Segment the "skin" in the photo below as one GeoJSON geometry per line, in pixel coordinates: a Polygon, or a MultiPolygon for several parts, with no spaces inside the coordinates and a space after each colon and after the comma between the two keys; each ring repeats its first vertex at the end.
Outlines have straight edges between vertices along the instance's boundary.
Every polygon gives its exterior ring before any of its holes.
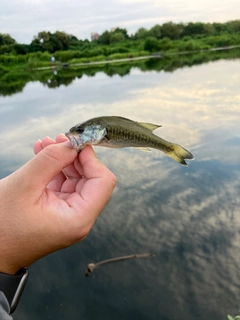
{"type": "Polygon", "coordinates": [[[29,266],[37,260],[57,250],[62,249],[82,240],[86,237],[97,218],[110,198],[116,183],[116,178],[97,158],[91,146],[88,146],[78,155],[65,136],[61,134],[54,140],[48,137],[35,143],[34,150],[36,156],[15,172],[0,181],[0,271],[14,275],[20,268],[29,266]]]}

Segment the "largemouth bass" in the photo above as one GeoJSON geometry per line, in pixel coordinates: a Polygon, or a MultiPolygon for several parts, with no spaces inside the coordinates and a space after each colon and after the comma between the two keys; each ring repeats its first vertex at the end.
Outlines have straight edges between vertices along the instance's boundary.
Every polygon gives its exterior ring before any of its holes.
{"type": "Polygon", "coordinates": [[[129,119],[117,116],[105,116],[91,119],[81,124],[78,124],[73,127],[65,134],[71,142],[74,148],[79,152],[88,144],[92,145],[109,147],[114,148],[136,147],[147,151],[151,148],[158,149],[177,162],[183,165],[187,165],[185,159],[194,159],[193,155],[188,151],[179,145],[174,143],[169,142],[153,134],[153,131],[162,126],[149,123],[139,122],[133,121],[129,119]]]}

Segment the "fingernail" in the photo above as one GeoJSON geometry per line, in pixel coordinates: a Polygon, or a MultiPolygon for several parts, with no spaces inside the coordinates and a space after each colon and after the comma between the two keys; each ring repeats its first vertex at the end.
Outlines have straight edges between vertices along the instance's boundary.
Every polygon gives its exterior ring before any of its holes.
{"type": "Polygon", "coordinates": [[[60,133],[59,136],[61,136],[65,138],[66,138],[66,135],[64,133],[60,133]]]}
{"type": "Polygon", "coordinates": [[[52,142],[55,142],[55,140],[48,136],[46,138],[52,142]]]}

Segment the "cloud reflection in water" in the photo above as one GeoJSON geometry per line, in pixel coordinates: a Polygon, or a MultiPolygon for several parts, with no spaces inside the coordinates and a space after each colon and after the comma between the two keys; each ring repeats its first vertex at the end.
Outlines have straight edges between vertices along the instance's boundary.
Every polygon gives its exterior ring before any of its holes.
{"type": "Polygon", "coordinates": [[[54,137],[60,132],[64,132],[74,125],[92,117],[104,115],[119,115],[137,120],[151,122],[164,125],[155,132],[163,138],[183,145],[195,155],[196,160],[190,163],[188,169],[180,166],[156,150],[146,153],[133,149],[112,150],[104,148],[96,148],[98,156],[117,176],[118,184],[111,200],[86,240],[80,244],[41,260],[32,267],[32,275],[20,306],[16,313],[16,320],[33,318],[40,319],[45,317],[60,318],[106,319],[113,316],[117,319],[214,319],[238,312],[239,297],[240,261],[239,252],[240,246],[239,219],[240,167],[239,135],[240,101],[239,90],[240,76],[238,70],[239,61],[224,61],[178,70],[170,74],[162,73],[132,71],[128,77],[121,78],[115,75],[112,79],[100,74],[93,78],[82,77],[67,88],[61,87],[56,90],[49,90],[36,83],[27,85],[22,95],[2,99],[6,105],[1,110],[1,177],[16,168],[33,156],[32,147],[34,141],[47,135],[54,137]],[[84,272],[87,264],[113,257],[142,252],[152,252],[157,255],[154,259],[126,262],[106,266],[96,271],[92,278],[84,280],[84,272]],[[63,303],[64,309],[58,306],[63,303]]]}

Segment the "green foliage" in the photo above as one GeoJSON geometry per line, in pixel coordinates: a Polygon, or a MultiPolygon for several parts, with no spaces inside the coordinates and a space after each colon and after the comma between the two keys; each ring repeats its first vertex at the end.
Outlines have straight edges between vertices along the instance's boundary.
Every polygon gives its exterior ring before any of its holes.
{"type": "Polygon", "coordinates": [[[171,22],[164,23],[161,27],[161,34],[162,38],[167,37],[173,40],[179,39],[182,36],[184,27],[183,28],[183,24],[176,24],[170,21],[171,22]]]}
{"type": "Polygon", "coordinates": [[[24,55],[30,52],[29,49],[29,45],[21,44],[15,44],[14,47],[14,51],[17,53],[15,54],[24,55]]]}
{"type": "Polygon", "coordinates": [[[160,49],[160,45],[158,40],[154,37],[148,37],[145,41],[144,46],[144,50],[151,52],[158,51],[160,49]]]}
{"type": "Polygon", "coordinates": [[[110,44],[110,37],[111,35],[109,31],[106,31],[98,38],[98,42],[99,44],[108,45],[110,44]]]}
{"type": "Polygon", "coordinates": [[[40,66],[38,59],[37,59],[33,57],[31,58],[29,58],[27,63],[26,65],[26,69],[35,69],[40,66]]]}
{"type": "Polygon", "coordinates": [[[0,64],[3,64],[5,66],[11,64],[9,65],[14,64],[18,63],[17,62],[17,60],[16,56],[10,55],[0,55],[0,64]]]}
{"type": "Polygon", "coordinates": [[[91,60],[93,62],[98,61],[102,61],[106,60],[106,57],[104,55],[100,55],[98,56],[92,57],[91,60]]]}
{"type": "Polygon", "coordinates": [[[8,71],[8,70],[5,66],[1,65],[0,66],[0,73],[7,73],[8,71]]]}
{"type": "Polygon", "coordinates": [[[139,28],[134,37],[136,40],[142,40],[146,39],[149,35],[149,34],[148,30],[144,28],[139,28]]]}
{"type": "Polygon", "coordinates": [[[7,45],[7,46],[10,45],[16,44],[16,41],[8,34],[4,34],[0,33],[0,46],[7,45]]]}
{"type": "Polygon", "coordinates": [[[78,51],[73,50],[70,50],[66,51],[58,51],[54,53],[54,58],[55,56],[56,60],[63,62],[67,62],[72,59],[77,58],[82,58],[83,56],[80,51],[76,50],[78,51]]]}
{"type": "Polygon", "coordinates": [[[162,35],[161,30],[161,26],[157,24],[158,25],[156,25],[150,29],[148,33],[150,34],[148,35],[157,39],[160,39],[162,35]]]}
{"type": "Polygon", "coordinates": [[[227,22],[227,26],[230,33],[233,33],[240,32],[240,20],[233,20],[235,21],[231,21],[227,22]]]}
{"type": "Polygon", "coordinates": [[[215,34],[215,29],[213,25],[209,23],[205,23],[203,26],[202,34],[203,33],[205,35],[210,35],[215,34]]]}
{"type": "Polygon", "coordinates": [[[129,49],[125,47],[121,46],[112,46],[108,48],[109,49],[105,51],[106,55],[108,55],[116,53],[128,53],[129,51],[129,49]]]}
{"type": "Polygon", "coordinates": [[[122,28],[117,27],[112,33],[114,34],[115,33],[121,33],[123,35],[124,39],[129,39],[129,36],[127,30],[122,28]]]}
{"type": "Polygon", "coordinates": [[[47,31],[41,31],[34,37],[30,45],[22,44],[18,44],[9,34],[0,34],[0,54],[23,55],[33,52],[42,52],[47,51],[50,53],[55,53],[61,51],[78,51],[82,54],[75,55],[70,54],[69,58],[64,53],[60,60],[65,62],[69,59],[77,59],[84,56],[88,57],[92,57],[100,55],[107,55],[117,53],[122,53],[132,51],[143,50],[147,42],[147,48],[152,46],[157,48],[157,42],[152,42],[146,40],[151,37],[159,41],[160,50],[174,50],[180,47],[180,51],[185,50],[183,45],[172,41],[180,40],[188,43],[187,47],[196,51],[196,47],[202,47],[202,43],[198,44],[194,40],[203,40],[208,39],[205,44],[208,46],[226,46],[239,44],[237,37],[240,33],[240,20],[235,20],[224,23],[207,23],[199,22],[179,23],[167,22],[161,25],[157,24],[148,30],[145,28],[141,28],[133,35],[129,37],[127,30],[119,27],[110,31],[105,31],[100,35],[99,39],[91,42],[87,40],[80,40],[76,37],[68,34],[62,31],[57,31],[54,33],[47,31]]]}
{"type": "Polygon", "coordinates": [[[213,23],[212,26],[213,26],[215,30],[215,34],[227,33],[228,31],[227,25],[226,24],[218,23],[213,23]]]}
{"type": "Polygon", "coordinates": [[[123,53],[114,53],[116,54],[112,54],[108,56],[108,59],[113,59],[111,60],[118,59],[122,59],[130,57],[129,56],[129,54],[123,53]]]}
{"type": "MultiPolygon", "coordinates": [[[[159,73],[163,70],[166,72],[171,72],[179,68],[186,66],[198,65],[204,63],[221,59],[229,59],[238,58],[240,50],[236,49],[234,50],[222,50],[214,52],[200,52],[196,54],[164,56],[166,58],[158,59],[148,59],[137,61],[132,60],[131,63],[125,62],[120,62],[105,64],[91,65],[87,63],[91,60],[84,57],[81,62],[85,62],[85,65],[64,69],[59,68],[56,76],[54,75],[51,70],[42,70],[40,71],[29,69],[22,70],[13,68],[8,68],[0,64],[0,96],[6,96],[21,92],[26,84],[30,81],[39,81],[49,88],[54,88],[63,85],[67,86],[73,82],[75,78],[80,78],[84,75],[89,76],[93,76],[99,72],[103,72],[109,76],[112,76],[116,74],[123,76],[128,75],[132,68],[138,68],[144,72],[148,70],[154,70],[159,73]]],[[[131,52],[131,56],[143,56],[148,54],[148,52],[138,52],[131,52]]],[[[43,65],[48,64],[50,62],[42,61],[43,65]]],[[[103,57],[95,57],[95,59],[105,58],[103,57]]],[[[30,63],[34,64],[34,57],[30,63]]],[[[240,320],[239,318],[232,318],[235,320],[240,320]]]]}
{"type": "Polygon", "coordinates": [[[184,36],[182,39],[182,41],[187,42],[185,41],[190,41],[192,38],[189,36],[184,36]]]}
{"type": "Polygon", "coordinates": [[[240,45],[240,34],[232,35],[227,34],[223,34],[219,36],[213,36],[209,37],[204,40],[205,43],[212,47],[224,47],[236,45],[240,45]]]}
{"type": "Polygon", "coordinates": [[[118,32],[115,32],[111,34],[110,37],[110,42],[111,44],[121,42],[123,42],[125,39],[124,35],[120,32],[116,33],[118,32]]]}
{"type": "Polygon", "coordinates": [[[41,51],[47,51],[51,53],[52,53],[59,50],[67,50],[70,44],[70,42],[71,36],[67,34],[64,32],[57,31],[54,33],[44,31],[40,32],[39,32],[37,36],[36,35],[30,45],[30,50],[28,51],[36,51],[34,50],[41,51]]]}
{"type": "Polygon", "coordinates": [[[170,40],[170,39],[166,37],[164,38],[163,39],[159,41],[159,46],[160,50],[165,51],[172,49],[174,47],[173,43],[174,42],[170,40]]]}
{"type": "Polygon", "coordinates": [[[191,39],[190,40],[184,41],[180,41],[177,46],[179,51],[196,51],[209,49],[207,48],[209,47],[200,41],[198,41],[191,39]]]}
{"type": "Polygon", "coordinates": [[[196,23],[191,22],[187,24],[184,28],[184,33],[183,31],[184,36],[186,35],[193,36],[199,34],[203,34],[204,32],[204,23],[200,22],[194,22],[196,23]]]}
{"type": "Polygon", "coordinates": [[[56,31],[55,34],[56,39],[57,39],[59,43],[60,41],[60,46],[62,47],[61,50],[67,50],[69,46],[70,41],[70,37],[72,37],[68,35],[64,32],[56,31]]]}
{"type": "Polygon", "coordinates": [[[101,59],[116,59],[134,57],[160,51],[166,55],[168,54],[200,51],[218,47],[236,46],[240,45],[240,20],[235,20],[224,23],[216,23],[190,22],[185,24],[179,23],[167,22],[161,25],[156,25],[149,29],[141,28],[134,34],[130,38],[126,29],[119,28],[109,31],[105,31],[100,35],[99,39],[91,42],[88,39],[80,40],[73,36],[61,31],[57,31],[53,33],[46,31],[39,32],[33,39],[30,45],[24,44],[18,44],[9,34],[0,34],[0,56],[1,72],[8,70],[14,67],[23,69],[46,65],[51,65],[50,58],[54,55],[56,62],[65,63],[76,61],[81,62],[99,61],[101,59]]]}
{"type": "Polygon", "coordinates": [[[11,53],[13,54],[15,53],[14,49],[14,45],[3,45],[1,46],[0,47],[0,54],[7,54],[11,53]]]}
{"type": "Polygon", "coordinates": [[[126,29],[118,28],[117,28],[112,31],[107,31],[107,30],[98,38],[97,43],[104,45],[108,45],[125,41],[127,39],[129,39],[129,37],[126,29]]]}

